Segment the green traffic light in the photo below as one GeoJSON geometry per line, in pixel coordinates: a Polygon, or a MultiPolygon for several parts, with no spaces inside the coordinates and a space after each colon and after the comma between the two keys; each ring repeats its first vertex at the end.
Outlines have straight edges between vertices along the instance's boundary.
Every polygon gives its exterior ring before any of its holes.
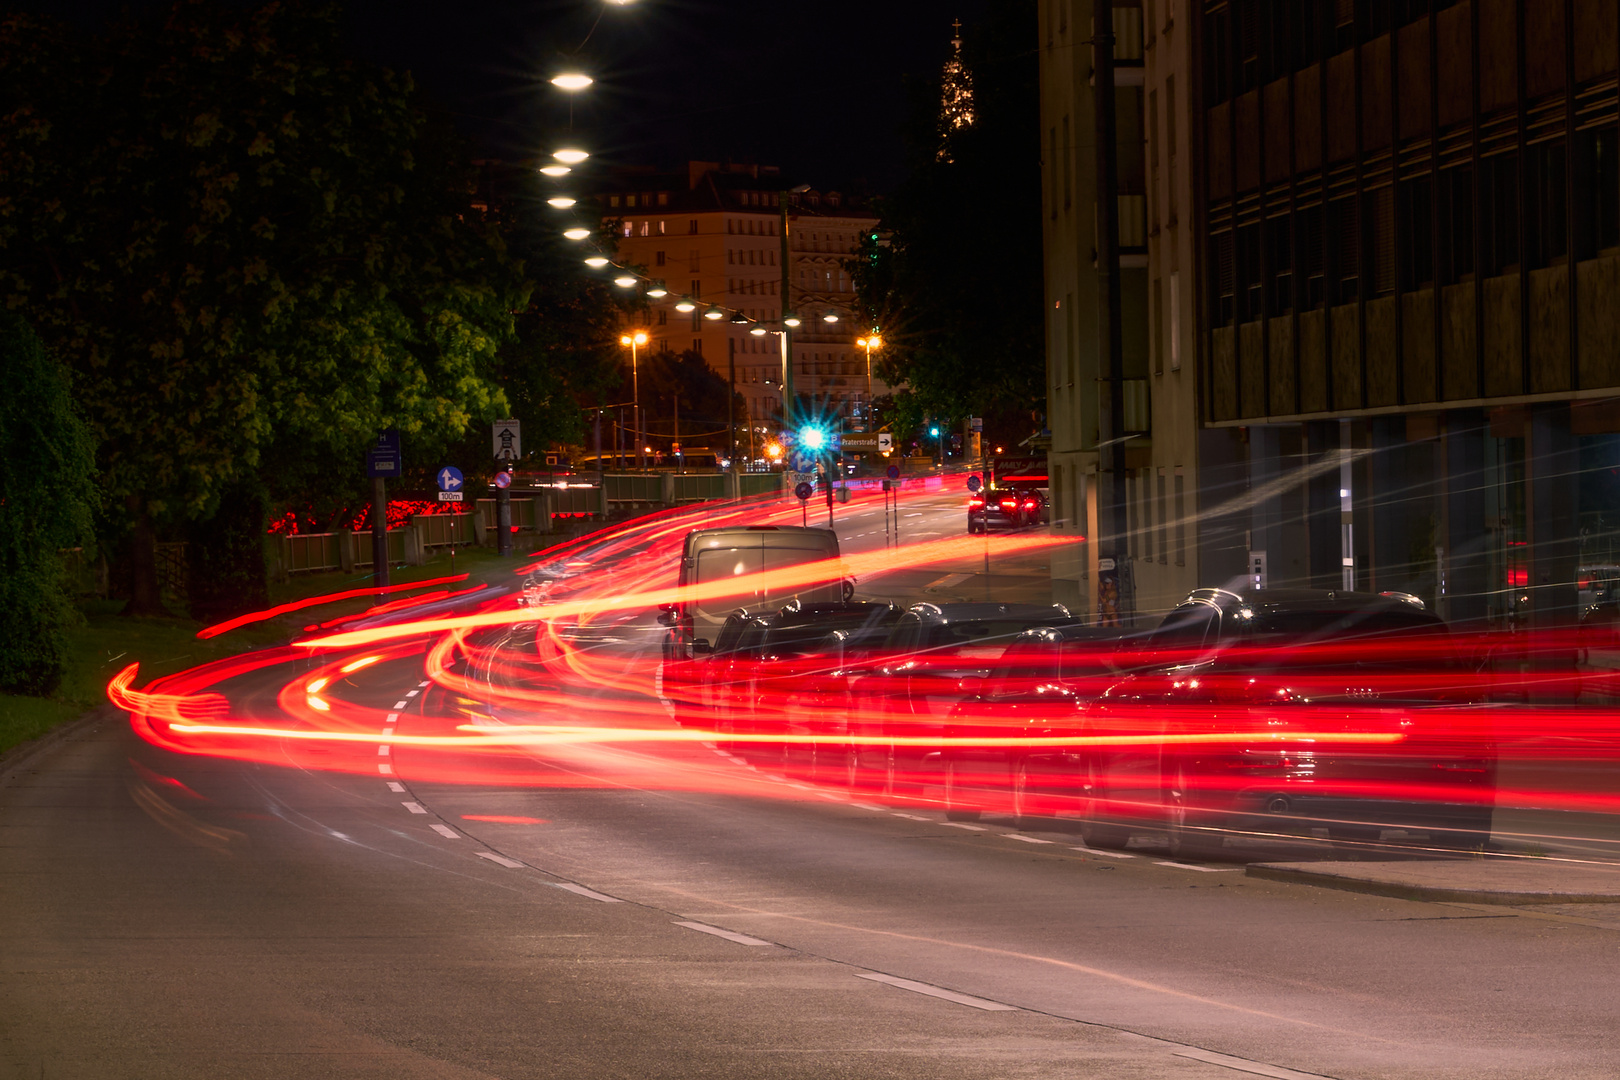
{"type": "Polygon", "coordinates": [[[801,434],[801,442],[809,450],[819,450],[824,448],[826,444],[826,434],[822,429],[815,427],[806,427],[801,434]]]}

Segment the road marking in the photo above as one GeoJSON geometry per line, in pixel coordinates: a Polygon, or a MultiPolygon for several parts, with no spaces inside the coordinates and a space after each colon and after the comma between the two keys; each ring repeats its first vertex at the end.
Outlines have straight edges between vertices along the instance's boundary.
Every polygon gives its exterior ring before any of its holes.
{"type": "Polygon", "coordinates": [[[391,780],[387,785],[390,791],[396,793],[404,793],[406,789],[403,784],[392,781],[391,780]]]}
{"type": "Polygon", "coordinates": [[[1127,859],[1136,857],[1133,855],[1121,852],[1090,848],[1081,846],[1071,848],[1073,850],[1088,854],[1114,858],[1127,859]]]}
{"type": "Polygon", "coordinates": [[[442,824],[435,823],[430,826],[434,831],[447,838],[454,839],[459,839],[460,835],[457,831],[450,827],[442,824]]]}
{"type": "Polygon", "coordinates": [[[890,985],[903,989],[987,1011],[1019,1011],[1016,1007],[943,989],[935,986],[880,973],[856,972],[857,977],[890,985]]]}
{"type": "Polygon", "coordinates": [[[858,802],[852,802],[850,805],[855,808],[875,812],[885,812],[885,808],[870,804],[858,802]]]}
{"type": "Polygon", "coordinates": [[[386,775],[392,774],[393,770],[391,764],[384,762],[377,765],[379,773],[386,775]]]}
{"type": "Polygon", "coordinates": [[[920,511],[916,513],[910,513],[903,515],[906,517],[913,517],[924,516],[920,511]]]}
{"type": "Polygon", "coordinates": [[[409,701],[403,700],[396,703],[393,708],[396,710],[403,710],[409,706],[409,701]]]}
{"type": "Polygon", "coordinates": [[[429,812],[417,802],[411,801],[401,803],[411,814],[420,814],[424,815],[429,812]]]}
{"type": "Polygon", "coordinates": [[[563,882],[551,882],[554,886],[572,893],[605,903],[619,903],[623,901],[619,898],[600,893],[578,884],[563,882]]]}
{"type": "Polygon", "coordinates": [[[388,737],[392,735],[396,729],[393,725],[383,727],[381,734],[385,737],[388,737]]]}
{"type": "Polygon", "coordinates": [[[485,852],[481,851],[475,853],[478,857],[486,859],[507,868],[521,868],[525,865],[520,862],[506,858],[491,852],[485,852]]]}
{"type": "Polygon", "coordinates": [[[384,722],[391,725],[397,723],[400,717],[400,714],[396,712],[390,712],[384,722]]]}
{"type": "Polygon", "coordinates": [[[1174,1056],[1188,1058],[1251,1074],[1274,1078],[1274,1080],[1324,1080],[1323,1074],[1306,1073],[1199,1049],[1173,1051],[1174,1056]]]}
{"type": "Polygon", "coordinates": [[[773,943],[730,931],[700,923],[688,921],[676,921],[675,925],[680,926],[720,937],[740,944],[752,946],[772,946],[773,943]]]}
{"type": "Polygon", "coordinates": [[[1224,872],[1228,869],[1238,869],[1236,868],[1213,868],[1194,865],[1173,861],[1166,861],[1156,860],[1154,864],[1174,868],[1204,872],[1224,872]]]}
{"type": "Polygon", "coordinates": [[[390,756],[391,750],[390,746],[385,744],[378,747],[378,756],[390,756]]]}
{"type": "Polygon", "coordinates": [[[891,812],[893,816],[910,820],[919,821],[928,821],[933,820],[926,817],[922,816],[896,812],[891,812]]]}
{"type": "Polygon", "coordinates": [[[1040,844],[1048,844],[1053,843],[1053,841],[1037,838],[1015,833],[1003,834],[1005,838],[1029,843],[1040,844]]]}
{"type": "Polygon", "coordinates": [[[417,685],[421,688],[426,688],[431,685],[431,681],[422,681],[417,685]]]}
{"type": "Polygon", "coordinates": [[[407,699],[417,696],[420,692],[420,690],[411,690],[405,695],[407,699]]]}
{"type": "Polygon", "coordinates": [[[987,831],[986,827],[977,825],[955,822],[940,822],[944,826],[976,831],[987,831]]]}
{"type": "Polygon", "coordinates": [[[924,586],[925,589],[954,587],[970,579],[974,575],[965,573],[957,573],[942,577],[924,586]]]}

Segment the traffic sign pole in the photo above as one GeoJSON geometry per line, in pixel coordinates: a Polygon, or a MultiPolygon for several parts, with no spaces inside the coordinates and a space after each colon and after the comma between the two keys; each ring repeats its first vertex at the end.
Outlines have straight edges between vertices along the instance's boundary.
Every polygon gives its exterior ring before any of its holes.
{"type": "Polygon", "coordinates": [[[373,479],[373,493],[371,516],[374,575],[374,586],[381,591],[390,584],[387,536],[387,498],[384,477],[378,476],[373,479]]]}

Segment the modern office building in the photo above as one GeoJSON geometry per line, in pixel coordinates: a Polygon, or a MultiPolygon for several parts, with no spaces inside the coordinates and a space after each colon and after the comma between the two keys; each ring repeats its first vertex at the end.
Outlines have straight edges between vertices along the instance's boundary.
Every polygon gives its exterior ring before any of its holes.
{"type": "Polygon", "coordinates": [[[868,380],[868,353],[854,344],[868,329],[853,322],[854,285],[843,263],[858,250],[863,234],[876,226],[876,215],[840,192],[790,187],[775,167],[693,161],[683,174],[636,169],[611,175],[598,197],[602,214],[618,235],[618,261],[662,282],[670,295],[652,302],[648,329],[654,349],[698,351],[716,372],[734,380],[754,421],[772,425],[781,415],[783,364],[780,335],[782,312],[781,230],[785,219],[789,243],[789,310],[802,320],[793,333],[794,390],[822,413],[858,426],[865,420],[871,398],[889,393],[880,379],[868,380]],[[771,333],[755,335],[752,323],[732,320],[736,311],[771,333]],[[675,309],[682,300],[695,305],[688,313],[675,309]],[[780,198],[786,190],[789,208],[784,216],[780,198]]]}
{"type": "MultiPolygon", "coordinates": [[[[1147,326],[1127,358],[1148,387],[1147,447],[1132,445],[1132,554],[1141,611],[1175,592],[1155,586],[1165,527],[1186,537],[1178,585],[1241,581],[1415,593],[1458,622],[1565,621],[1575,614],[1580,566],[1607,561],[1616,501],[1594,477],[1620,465],[1620,5],[1606,0],[1146,0],[1114,11],[1120,38],[1120,192],[1148,191],[1144,273],[1127,285],[1127,317],[1147,326]],[[1184,506],[1158,496],[1158,469],[1183,476],[1184,506]],[[1141,91],[1129,91],[1132,21],[1141,24],[1141,91]]],[[[1082,296],[1095,294],[1085,177],[1095,172],[1087,142],[1090,0],[1049,0],[1042,8],[1043,115],[1049,157],[1048,292],[1054,471],[1069,470],[1059,508],[1083,534],[1084,476],[1096,457],[1087,439],[1097,326],[1082,296]],[[1073,288],[1075,325],[1059,313],[1073,288]]],[[[1085,559],[1076,558],[1057,589],[1085,588],[1085,559]]]]}

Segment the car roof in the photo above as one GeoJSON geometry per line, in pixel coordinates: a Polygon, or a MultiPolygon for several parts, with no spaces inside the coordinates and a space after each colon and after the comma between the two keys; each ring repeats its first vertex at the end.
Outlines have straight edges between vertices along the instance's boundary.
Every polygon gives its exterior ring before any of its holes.
{"type": "Polygon", "coordinates": [[[1072,618],[1068,609],[1060,604],[1043,605],[1031,604],[1001,604],[986,602],[957,602],[938,604],[925,602],[912,605],[907,611],[931,622],[948,622],[1019,618],[1045,619],[1057,617],[1072,618]]]}
{"type": "Polygon", "coordinates": [[[1223,609],[1245,607],[1258,612],[1338,612],[1348,614],[1367,611],[1392,610],[1417,613],[1425,610],[1420,601],[1403,594],[1384,594],[1337,590],[1323,590],[1292,588],[1243,589],[1237,590],[1206,588],[1192,591],[1183,603],[1194,602],[1210,603],[1223,609]]]}

